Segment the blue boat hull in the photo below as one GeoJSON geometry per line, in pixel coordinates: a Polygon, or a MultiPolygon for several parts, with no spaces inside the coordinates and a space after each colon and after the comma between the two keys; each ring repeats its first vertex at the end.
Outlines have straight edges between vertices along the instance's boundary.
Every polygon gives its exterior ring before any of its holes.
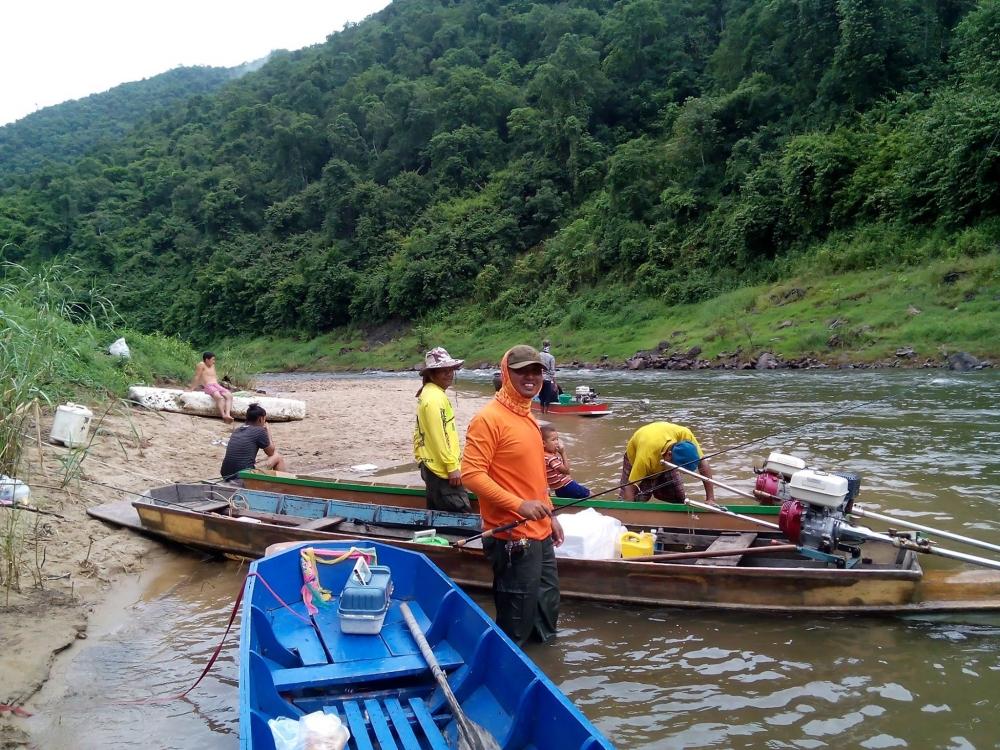
{"type": "Polygon", "coordinates": [[[442,749],[455,747],[455,720],[401,614],[400,601],[407,601],[468,718],[491,733],[504,750],[595,750],[612,747],[545,675],[498,629],[491,619],[424,555],[369,541],[305,542],[253,563],[245,588],[240,642],[240,715],[241,749],[271,750],[274,746],[267,720],[280,716],[295,717],[318,710],[338,715],[351,730],[350,749],[442,749]],[[318,566],[321,585],[336,597],[310,618],[301,599],[302,576],[299,551],[304,547],[335,551],[347,551],[353,546],[376,550],[378,564],[391,568],[394,592],[379,634],[353,635],[341,632],[336,605],[354,561],[318,566]]]}

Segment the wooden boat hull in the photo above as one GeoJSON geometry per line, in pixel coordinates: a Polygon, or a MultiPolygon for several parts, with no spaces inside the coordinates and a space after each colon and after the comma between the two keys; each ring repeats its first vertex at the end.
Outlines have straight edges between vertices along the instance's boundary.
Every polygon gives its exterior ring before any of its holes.
{"type": "MultiPolygon", "coordinates": [[[[335,499],[418,508],[426,508],[425,488],[421,485],[400,485],[300,475],[262,470],[242,471],[240,477],[246,488],[326,499],[335,499]]],[[[590,507],[605,515],[613,516],[626,525],[655,527],[659,526],[737,531],[757,531],[760,527],[751,521],[717,514],[692,512],[690,506],[656,501],[644,502],[628,502],[611,499],[594,499],[575,504],[574,508],[582,509],[590,507]]],[[[733,504],[725,506],[734,512],[776,523],[780,507],[773,506],[733,504]]],[[[571,499],[552,498],[556,508],[572,503],[571,499]]],[[[478,501],[472,496],[473,513],[478,514],[478,501]]]]}
{"type": "MultiPolygon", "coordinates": [[[[176,389],[140,386],[130,386],[128,393],[129,401],[150,409],[210,417],[219,417],[218,407],[213,398],[202,391],[191,391],[176,389]]],[[[238,391],[233,397],[232,417],[245,421],[247,408],[253,403],[257,403],[266,410],[269,421],[282,421],[303,420],[306,415],[306,405],[303,400],[271,397],[255,394],[242,394],[238,391]]]]}
{"type": "MultiPolygon", "coordinates": [[[[800,559],[745,556],[749,564],[736,566],[558,558],[560,588],[564,597],[615,603],[782,612],[889,613],[976,610],[1000,610],[1000,574],[992,571],[923,572],[912,552],[902,552],[887,544],[871,542],[864,545],[864,555],[875,563],[853,569],[816,568],[800,559]]],[[[185,545],[252,558],[263,555],[269,545],[283,542],[327,539],[363,538],[390,543],[401,548],[423,552],[463,587],[488,590],[492,587],[492,571],[481,550],[431,546],[410,541],[402,530],[394,537],[384,529],[366,533],[313,530],[301,527],[302,518],[291,518],[287,524],[265,522],[250,524],[229,516],[187,509],[198,505],[191,493],[204,491],[204,485],[176,485],[151,491],[152,501],[134,502],[144,531],[185,545]]],[[[214,487],[213,492],[233,492],[214,487]]]]}
{"type": "MultiPolygon", "coordinates": [[[[605,416],[611,414],[610,406],[606,403],[568,404],[550,403],[545,414],[590,417],[596,417],[605,416]]],[[[542,413],[541,404],[536,401],[532,401],[531,406],[533,412],[542,413]]]]}
{"type": "Polygon", "coordinates": [[[240,743],[242,750],[271,750],[274,746],[268,720],[283,717],[294,720],[316,710],[339,717],[350,730],[352,748],[379,747],[383,750],[430,750],[454,746],[457,720],[405,619],[408,613],[423,633],[465,716],[504,748],[519,750],[544,747],[554,750],[611,750],[612,746],[544,674],[508,639],[481,609],[423,555],[377,543],[349,539],[342,542],[311,542],[286,548],[252,564],[245,587],[240,644],[240,743]],[[381,566],[380,575],[391,575],[392,586],[364,592],[376,601],[370,609],[384,612],[384,620],[353,621],[364,634],[350,633],[351,620],[340,617],[341,596],[355,561],[331,562],[359,547],[372,555],[371,564],[381,566]],[[317,603],[311,615],[302,600],[302,549],[306,546],[329,563],[316,565],[317,583],[333,597],[317,603]]]}

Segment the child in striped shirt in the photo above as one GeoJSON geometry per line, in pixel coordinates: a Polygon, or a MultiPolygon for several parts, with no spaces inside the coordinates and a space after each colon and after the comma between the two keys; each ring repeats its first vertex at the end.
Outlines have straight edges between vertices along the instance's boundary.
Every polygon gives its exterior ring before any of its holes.
{"type": "Polygon", "coordinates": [[[557,431],[550,423],[541,426],[545,458],[546,473],[549,489],[556,497],[578,499],[589,497],[591,493],[589,489],[573,480],[570,473],[567,459],[557,431]]]}

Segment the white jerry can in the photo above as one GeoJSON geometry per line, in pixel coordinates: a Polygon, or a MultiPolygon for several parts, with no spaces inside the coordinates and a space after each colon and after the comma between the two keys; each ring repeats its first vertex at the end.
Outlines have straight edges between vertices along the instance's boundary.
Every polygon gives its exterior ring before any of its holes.
{"type": "Polygon", "coordinates": [[[55,443],[61,443],[70,448],[83,445],[87,442],[90,424],[94,415],[87,407],[72,403],[67,403],[57,408],[50,432],[49,441],[55,443]]]}

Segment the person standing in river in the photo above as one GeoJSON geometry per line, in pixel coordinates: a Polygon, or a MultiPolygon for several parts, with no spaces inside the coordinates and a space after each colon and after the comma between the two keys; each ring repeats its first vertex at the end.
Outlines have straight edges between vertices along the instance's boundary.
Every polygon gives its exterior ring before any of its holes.
{"type": "Polygon", "coordinates": [[[546,413],[550,404],[558,401],[558,386],[556,378],[556,361],[550,350],[550,340],[546,339],[542,343],[542,348],[539,354],[543,367],[543,382],[539,397],[542,413],[546,413]]]}
{"type": "Polygon", "coordinates": [[[426,353],[423,367],[420,372],[423,383],[417,394],[418,402],[416,423],[413,435],[413,449],[426,489],[426,501],[428,509],[458,512],[472,512],[467,492],[462,484],[461,455],[453,408],[445,391],[454,381],[456,371],[462,366],[465,360],[453,359],[443,347],[436,347],[426,353]]]}
{"type": "Polygon", "coordinates": [[[497,623],[512,640],[523,646],[532,636],[545,643],[556,637],[560,596],[554,548],[562,543],[564,536],[549,496],[541,431],[531,412],[531,400],[541,390],[544,366],[538,352],[530,346],[519,345],[510,349],[501,360],[502,386],[491,401],[474,416],[468,428],[461,472],[467,486],[478,496],[483,528],[489,530],[517,521],[525,521],[515,528],[483,540],[483,549],[493,568],[493,591],[497,623]]]}

